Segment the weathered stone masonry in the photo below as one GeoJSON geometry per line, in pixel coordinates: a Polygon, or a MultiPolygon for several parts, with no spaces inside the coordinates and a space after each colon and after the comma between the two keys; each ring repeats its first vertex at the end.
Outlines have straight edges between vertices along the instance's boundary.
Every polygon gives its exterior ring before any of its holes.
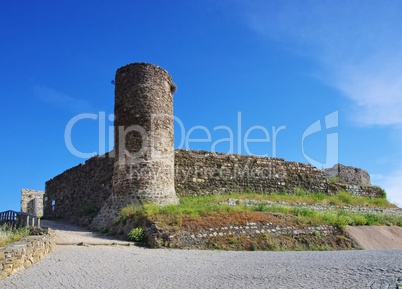
{"type": "MultiPolygon", "coordinates": [[[[325,172],[306,164],[286,161],[282,159],[228,154],[218,154],[202,151],[193,151],[173,150],[173,95],[175,87],[169,74],[158,66],[142,63],[135,63],[119,68],[116,73],[115,85],[115,150],[104,156],[98,156],[87,160],[85,164],[77,166],[46,182],[45,215],[65,218],[83,225],[90,225],[95,228],[108,227],[121,208],[131,203],[152,202],[162,205],[179,203],[175,193],[182,196],[187,195],[220,194],[249,191],[262,193],[283,192],[292,193],[300,189],[311,192],[333,193],[333,186],[329,183],[325,172]]],[[[347,186],[343,188],[365,196],[368,187],[360,186],[361,177],[355,177],[351,171],[341,177],[354,182],[352,187],[347,186]]],[[[370,197],[380,195],[380,189],[370,189],[370,197]]]]}
{"type": "Polygon", "coordinates": [[[55,246],[55,234],[53,233],[37,236],[29,236],[22,239],[18,241],[8,245],[0,248],[0,280],[4,279],[9,276],[24,269],[31,267],[32,265],[36,263],[47,254],[54,250],[55,246]]]}
{"type": "Polygon", "coordinates": [[[43,216],[43,197],[45,193],[44,191],[39,191],[26,189],[22,189],[21,192],[21,212],[24,212],[29,214],[34,215],[39,218],[43,216]]]}
{"type": "Polygon", "coordinates": [[[202,151],[192,151],[176,150],[175,155],[175,180],[176,192],[181,195],[221,194],[233,192],[241,192],[250,191],[260,193],[285,192],[291,193],[300,188],[312,192],[327,192],[327,181],[324,173],[311,165],[294,162],[287,162],[283,159],[277,158],[266,158],[251,156],[229,154],[213,153],[202,151]]]}
{"type": "Polygon", "coordinates": [[[173,95],[175,87],[168,72],[157,66],[144,63],[133,63],[120,68],[116,71],[115,86],[115,105],[114,138],[115,144],[112,189],[109,196],[92,222],[93,227],[109,226],[120,209],[130,203],[150,202],[162,205],[177,204],[178,200],[175,192],[174,183],[173,103],[173,95]]]}
{"type": "Polygon", "coordinates": [[[172,88],[173,84],[172,79],[168,73],[160,67],[143,63],[136,63],[119,68],[116,73],[115,88],[115,150],[116,154],[114,166],[113,185],[115,198],[122,198],[125,204],[127,197],[131,200],[136,199],[150,201],[161,205],[178,203],[174,188],[174,176],[173,109],[172,88]],[[152,179],[148,176],[157,175],[158,177],[152,179]]]}
{"type": "Polygon", "coordinates": [[[330,179],[331,176],[336,179],[338,183],[342,183],[352,185],[362,185],[369,186],[371,185],[369,173],[363,169],[349,166],[345,166],[341,164],[336,164],[331,168],[325,169],[324,171],[330,179]]]}
{"type": "MultiPolygon", "coordinates": [[[[283,192],[291,193],[301,188],[309,192],[321,192],[329,194],[335,193],[333,184],[329,184],[324,172],[307,164],[292,162],[287,162],[282,159],[274,158],[264,158],[252,156],[216,154],[203,151],[191,151],[175,150],[175,189],[178,196],[190,195],[223,194],[234,192],[244,192],[248,191],[264,193],[283,192]]],[[[89,224],[95,214],[103,207],[105,212],[109,205],[107,200],[112,198],[113,176],[113,159],[106,155],[89,159],[85,164],[77,166],[46,182],[46,195],[48,199],[45,206],[45,214],[50,216],[61,217],[83,224],[89,224]],[[55,208],[52,212],[51,200],[55,200],[55,208]]],[[[380,188],[369,186],[348,185],[344,184],[337,187],[347,190],[351,189],[351,193],[372,197],[380,196],[382,192],[380,188]]],[[[111,206],[109,211],[101,217],[112,221],[117,213],[111,206]]],[[[102,222],[95,222],[91,224],[96,227],[102,225],[102,222]]]]}
{"type": "Polygon", "coordinates": [[[68,219],[76,223],[85,225],[89,224],[94,216],[98,213],[111,194],[112,190],[113,165],[114,159],[107,154],[102,156],[96,156],[89,159],[86,162],[70,169],[46,182],[45,211],[45,216],[50,216],[68,219]]]}

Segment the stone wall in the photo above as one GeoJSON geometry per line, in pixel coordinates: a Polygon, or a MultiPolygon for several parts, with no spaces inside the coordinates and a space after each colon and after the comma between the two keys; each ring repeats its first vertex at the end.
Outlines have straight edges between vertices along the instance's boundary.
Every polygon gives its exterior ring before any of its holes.
{"type": "Polygon", "coordinates": [[[13,274],[22,270],[30,267],[37,262],[42,258],[48,253],[54,250],[55,244],[55,234],[48,234],[46,235],[36,236],[32,236],[26,237],[17,242],[15,242],[7,246],[0,248],[0,280],[1,280],[13,274]]]}
{"type": "MultiPolygon", "coordinates": [[[[174,139],[173,128],[173,94],[176,88],[169,73],[158,66],[146,63],[131,63],[116,70],[115,84],[114,157],[108,155],[89,159],[85,164],[71,169],[47,182],[46,187],[45,215],[55,217],[63,217],[79,224],[91,224],[92,228],[108,227],[119,212],[121,208],[131,203],[152,202],[160,205],[177,204],[178,200],[176,194],[183,195],[223,194],[233,192],[247,192],[266,193],[279,192],[294,193],[301,189],[308,192],[318,192],[329,193],[327,179],[325,173],[310,165],[294,162],[287,162],[283,159],[193,151],[173,150],[174,139]]],[[[368,184],[363,170],[355,171],[348,167],[344,167],[344,174],[338,174],[341,179],[352,185],[368,184]]]]}
{"type": "Polygon", "coordinates": [[[88,225],[97,214],[111,194],[112,190],[113,163],[114,159],[109,156],[109,153],[101,156],[96,156],[77,166],[70,169],[46,182],[45,216],[56,218],[63,218],[82,225],[88,225]]]}
{"type": "MultiPolygon", "coordinates": [[[[160,228],[155,229],[151,227],[145,229],[148,245],[153,248],[159,248],[164,247],[186,249],[202,249],[211,248],[210,244],[220,240],[235,239],[245,237],[250,240],[255,241],[262,237],[265,239],[271,237],[289,236],[293,238],[304,236],[312,236],[319,235],[321,240],[325,240],[324,236],[334,236],[341,234],[341,230],[333,226],[324,225],[314,226],[302,226],[284,225],[274,222],[247,222],[244,224],[234,224],[230,225],[224,224],[220,226],[212,226],[207,228],[197,227],[187,227],[182,229],[177,232],[166,231],[160,228]]],[[[247,249],[242,247],[242,250],[247,249]]]]}
{"type": "Polygon", "coordinates": [[[223,193],[250,191],[260,193],[285,192],[292,193],[300,188],[310,192],[327,192],[327,181],[324,173],[311,165],[294,162],[287,162],[283,159],[277,158],[266,158],[251,156],[229,154],[213,153],[202,151],[193,151],[175,150],[175,183],[177,195],[225,194],[223,193]]]}
{"type": "MultiPolygon", "coordinates": [[[[178,196],[216,194],[224,194],[234,192],[252,192],[263,193],[282,192],[293,193],[300,188],[308,192],[321,192],[327,194],[334,194],[341,189],[353,194],[369,197],[375,197],[384,196],[384,191],[380,188],[372,186],[363,186],[343,184],[333,184],[328,182],[324,172],[306,164],[285,161],[278,158],[265,158],[241,155],[215,154],[203,151],[193,151],[175,150],[175,189],[178,196]]],[[[94,228],[107,227],[117,215],[119,211],[109,203],[115,196],[113,192],[113,167],[114,159],[107,153],[103,156],[96,156],[46,182],[45,215],[52,217],[60,217],[82,225],[90,225],[94,228]],[[101,209],[103,214],[98,214],[101,209]]]]}
{"type": "Polygon", "coordinates": [[[43,191],[39,191],[26,189],[22,189],[21,192],[21,212],[24,212],[29,214],[34,215],[39,218],[43,216],[43,199],[45,192],[43,191]]]}
{"type": "Polygon", "coordinates": [[[341,206],[330,204],[313,204],[299,203],[295,202],[293,203],[282,201],[275,202],[271,201],[266,201],[250,199],[232,199],[232,198],[223,203],[233,206],[240,204],[246,206],[255,206],[259,204],[263,204],[267,206],[277,206],[291,208],[303,208],[323,213],[332,211],[333,212],[346,211],[354,213],[373,214],[381,214],[385,215],[398,217],[402,217],[402,209],[397,207],[393,208],[389,208],[366,206],[355,206],[347,205],[341,206]]]}
{"type": "Polygon", "coordinates": [[[370,180],[370,176],[366,170],[349,166],[341,165],[343,164],[337,164],[332,167],[324,170],[328,178],[334,177],[337,178],[337,182],[352,185],[357,185],[370,186],[371,184],[370,180]]]}
{"type": "Polygon", "coordinates": [[[370,198],[381,197],[385,197],[386,195],[385,191],[381,188],[376,186],[366,185],[353,185],[345,183],[329,183],[328,186],[328,193],[329,195],[333,195],[340,191],[345,191],[351,194],[370,198]]]}

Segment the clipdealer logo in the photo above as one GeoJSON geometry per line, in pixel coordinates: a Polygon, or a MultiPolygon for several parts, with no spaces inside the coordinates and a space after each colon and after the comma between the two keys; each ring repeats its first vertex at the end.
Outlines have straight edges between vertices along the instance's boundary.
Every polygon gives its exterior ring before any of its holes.
{"type": "MultiPolygon", "coordinates": [[[[152,119],[157,119],[170,117],[178,127],[178,132],[179,136],[176,140],[179,144],[177,148],[191,151],[191,146],[199,144],[210,145],[209,152],[215,153],[218,145],[226,144],[228,150],[224,153],[229,154],[237,153],[241,155],[243,151],[248,155],[264,157],[276,157],[278,148],[278,140],[281,134],[285,133],[287,125],[273,126],[269,129],[261,125],[255,125],[244,129],[243,118],[242,113],[238,111],[236,124],[233,128],[227,125],[220,125],[211,129],[202,125],[197,125],[187,129],[181,119],[176,116],[158,115],[153,116],[152,119]],[[266,153],[260,154],[254,153],[249,145],[254,144],[261,144],[267,147],[271,146],[271,154],[266,153]],[[227,137],[213,138],[213,134],[218,132],[225,133],[227,137]],[[252,138],[252,132],[258,132],[264,137],[256,138],[252,138]],[[200,133],[204,135],[204,139],[199,137],[200,133]],[[194,135],[198,135],[197,139],[194,135]]],[[[101,155],[107,152],[106,148],[113,148],[114,142],[114,113],[107,116],[105,112],[99,112],[98,114],[92,113],[83,113],[73,117],[67,124],[64,133],[64,138],[66,146],[69,152],[77,157],[86,159],[96,154],[101,155]],[[76,148],[73,141],[72,136],[74,128],[83,120],[98,121],[98,150],[90,152],[83,152],[76,148]]],[[[306,128],[301,135],[301,152],[306,161],[317,168],[328,167],[334,163],[338,163],[339,153],[339,138],[337,130],[338,126],[338,110],[324,116],[323,120],[319,119],[306,128]],[[322,133],[326,134],[325,143],[318,145],[326,150],[325,159],[323,163],[306,152],[306,141],[309,137],[322,133]]],[[[119,143],[119,152],[123,152],[129,158],[135,158],[139,157],[149,148],[155,148],[157,142],[152,134],[136,124],[128,127],[118,127],[119,143]],[[124,148],[126,134],[134,132],[140,136],[142,140],[142,148],[136,152],[130,152],[124,148]]]]}

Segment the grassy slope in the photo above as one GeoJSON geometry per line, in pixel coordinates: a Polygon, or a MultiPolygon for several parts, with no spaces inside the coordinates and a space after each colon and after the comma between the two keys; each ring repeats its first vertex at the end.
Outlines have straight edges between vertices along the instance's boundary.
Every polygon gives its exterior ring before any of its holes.
{"type": "Polygon", "coordinates": [[[266,195],[249,193],[221,195],[215,195],[192,197],[184,197],[180,198],[180,205],[174,205],[162,207],[150,204],[146,204],[142,207],[130,205],[124,208],[116,222],[125,221],[125,219],[144,217],[157,221],[160,226],[172,226],[177,229],[189,222],[196,223],[199,221],[200,225],[205,225],[205,219],[226,220],[225,222],[242,223],[259,218],[257,212],[270,213],[278,213],[296,216],[299,224],[310,225],[322,225],[320,224],[333,225],[342,228],[348,225],[395,225],[402,226],[402,217],[391,216],[382,214],[360,213],[354,213],[339,209],[334,211],[324,212],[318,212],[308,209],[295,207],[291,208],[283,206],[275,205],[258,204],[254,206],[245,206],[240,204],[233,206],[221,203],[231,198],[236,199],[250,199],[266,201],[283,201],[291,203],[320,204],[329,204],[341,206],[366,206],[388,208],[394,208],[395,206],[387,202],[386,198],[377,198],[371,199],[363,197],[351,195],[345,192],[341,192],[334,196],[329,196],[322,194],[307,194],[301,191],[297,195],[277,194],[266,195]],[[207,216],[215,216],[211,219],[207,216]]]}
{"type": "MultiPolygon", "coordinates": [[[[130,205],[122,209],[119,216],[115,221],[116,228],[127,227],[132,229],[138,227],[142,220],[150,220],[169,234],[174,234],[187,231],[196,232],[201,229],[234,225],[245,225],[250,222],[273,223],[282,226],[289,226],[295,228],[301,228],[307,226],[331,225],[341,229],[339,234],[323,236],[317,235],[291,236],[285,235],[273,236],[262,234],[253,237],[245,235],[210,238],[206,244],[194,248],[241,250],[342,250],[354,248],[354,243],[342,232],[347,225],[395,225],[402,226],[402,216],[392,216],[379,213],[353,213],[341,208],[324,212],[318,212],[310,209],[263,203],[264,201],[309,204],[315,204],[345,206],[365,206],[377,208],[396,208],[384,198],[368,198],[351,195],[345,192],[340,192],[334,196],[329,196],[322,194],[308,194],[299,189],[294,195],[282,194],[273,194],[267,195],[250,193],[200,196],[194,197],[180,197],[180,205],[171,205],[163,207],[151,204],[145,204],[141,206],[130,205]],[[242,199],[263,201],[251,206],[242,205],[240,201],[235,205],[229,205],[225,202],[229,199],[242,199]]],[[[172,241],[162,245],[168,247],[184,248],[183,246],[172,241]]]]}

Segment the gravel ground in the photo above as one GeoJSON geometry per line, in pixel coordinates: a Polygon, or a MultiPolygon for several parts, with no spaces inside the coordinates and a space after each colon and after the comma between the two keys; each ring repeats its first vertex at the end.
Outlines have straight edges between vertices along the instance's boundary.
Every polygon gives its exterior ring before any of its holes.
{"type": "Polygon", "coordinates": [[[397,288],[397,279],[402,277],[402,251],[350,251],[328,252],[237,252],[215,251],[158,250],[121,246],[58,246],[55,251],[30,268],[0,281],[0,288],[164,288],[309,288],[397,288]]]}
{"type": "Polygon", "coordinates": [[[59,245],[56,250],[28,269],[0,281],[0,288],[28,288],[32,289],[45,288],[103,288],[161,288],[165,289],[172,288],[231,288],[381,288],[397,288],[397,284],[402,282],[402,250],[374,251],[297,252],[250,252],[150,249],[133,246],[109,245],[117,241],[73,226],[51,222],[46,224],[55,229],[60,243],[68,244],[97,244],[93,246],[59,245]],[[106,242],[108,245],[98,245],[106,242]]]}

